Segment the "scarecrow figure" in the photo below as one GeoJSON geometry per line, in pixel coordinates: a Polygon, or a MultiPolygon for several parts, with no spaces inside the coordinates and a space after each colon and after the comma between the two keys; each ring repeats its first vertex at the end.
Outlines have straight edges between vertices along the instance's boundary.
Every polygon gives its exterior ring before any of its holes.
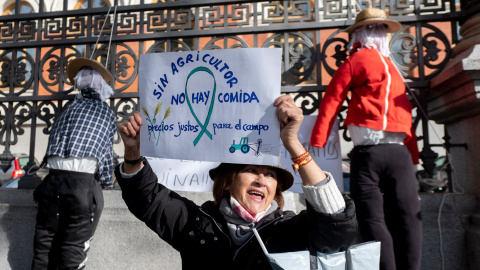
{"type": "Polygon", "coordinates": [[[113,142],[116,129],[116,116],[104,101],[112,95],[113,91],[109,84],[113,77],[102,65],[95,61],[85,58],[77,58],[70,62],[67,68],[68,78],[80,92],[75,99],[56,120],[50,134],[46,154],[44,160],[50,167],[49,173],[39,186],[34,190],[34,198],[38,206],[34,244],[34,256],[31,269],[83,269],[87,260],[87,254],[104,205],[102,189],[112,187],[113,159],[113,142]]]}
{"type": "Polygon", "coordinates": [[[352,35],[349,46],[350,56],[338,69],[333,76],[320,105],[319,111],[311,138],[311,146],[324,147],[335,119],[350,90],[351,98],[344,124],[347,128],[354,144],[354,148],[349,155],[351,159],[350,191],[355,203],[361,236],[364,241],[376,240],[381,242],[381,269],[421,269],[422,227],[420,216],[421,212],[413,163],[418,161],[418,152],[415,135],[412,131],[411,103],[406,95],[406,88],[402,77],[389,57],[388,34],[400,30],[401,26],[398,22],[387,19],[385,11],[374,8],[369,8],[362,11],[357,15],[355,24],[345,30],[352,35]],[[408,142],[413,146],[409,153],[408,142]]]}

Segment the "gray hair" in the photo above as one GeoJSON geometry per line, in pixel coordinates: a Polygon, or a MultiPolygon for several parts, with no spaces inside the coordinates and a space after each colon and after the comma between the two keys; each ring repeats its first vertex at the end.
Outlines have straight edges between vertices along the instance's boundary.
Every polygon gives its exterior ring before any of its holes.
{"type": "Polygon", "coordinates": [[[390,53],[390,50],[388,46],[388,40],[386,28],[383,24],[379,23],[373,23],[367,24],[362,26],[355,30],[353,34],[350,42],[348,45],[348,50],[352,50],[355,43],[360,43],[361,48],[376,48],[383,56],[389,57],[390,53]]]}

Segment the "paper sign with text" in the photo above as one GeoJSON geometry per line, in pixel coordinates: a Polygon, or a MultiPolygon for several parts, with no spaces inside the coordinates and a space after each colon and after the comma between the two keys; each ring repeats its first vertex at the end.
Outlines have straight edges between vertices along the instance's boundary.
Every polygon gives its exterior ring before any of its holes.
{"type": "MultiPolygon", "coordinates": [[[[209,170],[219,165],[219,162],[212,162],[153,158],[148,158],[149,162],[158,178],[158,182],[172,190],[179,191],[211,192],[213,186],[213,182],[209,176],[209,170]]],[[[316,163],[325,171],[331,172],[340,191],[344,191],[343,179],[342,175],[341,164],[342,160],[338,130],[338,119],[333,127],[325,148],[311,148],[311,154],[316,163]]],[[[301,142],[305,147],[309,147],[309,142],[316,116],[305,116],[301,127],[298,136],[301,142]]],[[[282,145],[281,166],[293,172],[291,157],[282,145]]],[[[297,193],[303,193],[301,186],[301,179],[298,173],[294,173],[295,180],[294,185],[288,190],[297,193]]]]}
{"type": "Polygon", "coordinates": [[[212,50],[147,54],[140,56],[139,81],[140,111],[143,123],[140,134],[141,144],[140,153],[145,156],[173,159],[253,164],[278,165],[280,149],[279,126],[273,102],[280,95],[281,77],[281,49],[273,48],[242,49],[212,50]]]}
{"type": "MultiPolygon", "coordinates": [[[[307,150],[308,148],[313,159],[322,170],[331,173],[340,191],[344,191],[344,187],[342,169],[341,162],[342,164],[342,158],[338,128],[338,118],[335,122],[329,135],[328,140],[324,148],[311,147],[310,142],[311,133],[316,120],[316,116],[306,115],[299,131],[298,138],[307,150]]],[[[294,176],[294,185],[288,190],[297,193],[303,193],[302,186],[301,187],[302,181],[298,172],[294,172],[292,166],[293,163],[289,154],[282,145],[281,165],[290,171],[294,176]]]]}
{"type": "Polygon", "coordinates": [[[155,158],[147,157],[152,169],[157,176],[159,183],[174,191],[210,192],[212,191],[213,186],[213,182],[209,176],[209,170],[219,165],[219,162],[198,161],[155,158]]]}

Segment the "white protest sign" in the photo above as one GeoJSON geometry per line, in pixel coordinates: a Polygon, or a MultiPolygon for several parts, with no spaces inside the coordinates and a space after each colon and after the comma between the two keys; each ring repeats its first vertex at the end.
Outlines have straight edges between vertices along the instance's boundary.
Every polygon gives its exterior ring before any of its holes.
{"type": "MultiPolygon", "coordinates": [[[[311,147],[310,142],[311,133],[316,120],[316,116],[305,115],[297,137],[307,150],[308,148],[313,159],[322,170],[331,173],[340,191],[344,192],[344,187],[342,169],[341,162],[342,164],[342,157],[340,145],[340,140],[338,130],[338,118],[335,122],[329,135],[328,140],[324,148],[311,147]]],[[[303,193],[302,186],[302,181],[298,172],[294,172],[292,166],[293,163],[289,154],[282,145],[281,165],[290,171],[294,176],[294,185],[288,190],[297,193],[303,193]]]]}
{"type": "Polygon", "coordinates": [[[157,176],[159,183],[174,191],[210,192],[212,191],[213,186],[213,182],[209,176],[209,170],[219,165],[219,162],[192,161],[190,160],[179,160],[156,158],[148,158],[147,158],[154,172],[157,176]]]}
{"type": "Polygon", "coordinates": [[[141,111],[143,123],[140,134],[141,143],[140,152],[145,156],[173,159],[271,165],[278,165],[280,149],[279,125],[272,102],[280,95],[281,77],[281,49],[267,48],[211,50],[188,52],[178,52],[141,55],[139,71],[139,91],[141,111]]]}
{"type": "MultiPolygon", "coordinates": [[[[213,182],[209,177],[209,170],[217,166],[220,162],[213,162],[182,160],[178,160],[155,158],[148,158],[150,164],[158,178],[158,182],[172,190],[181,191],[210,192],[213,186],[213,182]]],[[[323,170],[331,173],[335,180],[340,191],[344,191],[341,164],[342,159],[341,155],[338,128],[338,122],[336,122],[333,127],[325,148],[310,148],[311,154],[315,161],[323,170]]],[[[292,172],[295,178],[294,185],[288,190],[297,193],[303,193],[301,186],[301,179],[298,173],[293,173],[291,157],[282,145],[281,165],[292,172]]],[[[301,142],[306,148],[310,146],[309,142],[316,116],[305,116],[301,127],[298,136],[301,142]]]]}

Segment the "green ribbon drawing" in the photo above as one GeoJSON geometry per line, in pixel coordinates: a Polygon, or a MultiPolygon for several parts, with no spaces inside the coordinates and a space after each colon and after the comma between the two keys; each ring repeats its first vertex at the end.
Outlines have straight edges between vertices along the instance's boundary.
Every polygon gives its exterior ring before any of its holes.
{"type": "Polygon", "coordinates": [[[211,134],[207,129],[208,124],[212,113],[214,104],[216,89],[216,81],[214,76],[210,69],[209,69],[205,67],[198,67],[193,70],[190,73],[187,77],[186,81],[185,90],[185,94],[187,102],[191,112],[199,126],[202,128],[200,132],[197,136],[193,143],[195,147],[204,133],[211,139],[212,139],[212,135],[211,134]],[[214,85],[212,97],[209,109],[207,116],[203,125],[201,123],[197,117],[192,107],[187,91],[187,87],[189,78],[195,73],[200,71],[204,71],[208,73],[212,76],[214,81],[214,85]]]}

